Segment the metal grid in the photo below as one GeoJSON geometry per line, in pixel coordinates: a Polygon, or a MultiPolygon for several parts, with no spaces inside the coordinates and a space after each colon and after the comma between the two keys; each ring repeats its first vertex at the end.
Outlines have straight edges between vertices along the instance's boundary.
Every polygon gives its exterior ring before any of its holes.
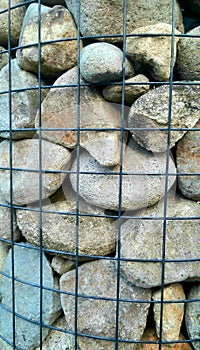
{"type": "MultiPolygon", "coordinates": [[[[187,81],[174,82],[173,74],[174,60],[174,41],[175,37],[185,37],[185,34],[175,34],[175,1],[172,0],[172,17],[171,22],[172,34],[126,34],[126,19],[127,1],[123,0],[123,34],[112,34],[93,36],[82,36],[80,33],[80,2],[77,1],[79,9],[79,24],[77,30],[77,37],[45,42],[50,43],[62,41],[76,40],[78,52],[77,55],[78,77],[77,84],[63,85],[42,85],[40,64],[41,52],[41,7],[40,0],[38,0],[38,44],[22,46],[11,47],[10,39],[11,25],[11,10],[24,5],[28,5],[36,1],[29,0],[14,6],[11,5],[11,0],[8,0],[8,8],[0,13],[7,12],[8,16],[8,48],[0,54],[8,52],[9,56],[9,90],[1,92],[0,94],[9,94],[10,123],[9,130],[1,130],[6,132],[10,131],[10,167],[2,169],[10,171],[10,204],[0,204],[1,207],[5,207],[10,209],[10,221],[11,225],[10,240],[0,238],[0,241],[5,242],[10,244],[12,253],[12,274],[10,275],[0,272],[3,275],[12,280],[12,308],[11,310],[0,303],[0,307],[5,309],[12,314],[13,324],[13,340],[11,343],[0,334],[0,338],[8,344],[14,349],[21,350],[16,344],[15,333],[15,324],[16,316],[28,322],[39,325],[40,329],[40,349],[42,350],[42,339],[43,329],[47,328],[75,335],[75,349],[78,349],[77,338],[80,336],[111,341],[115,346],[115,350],[117,350],[121,342],[133,343],[158,344],[160,350],[164,344],[191,343],[200,340],[200,339],[188,339],[169,342],[163,341],[162,337],[163,307],[165,303],[181,303],[200,302],[200,299],[164,301],[164,287],[165,265],[167,263],[179,262],[200,261],[200,257],[197,259],[182,259],[170,260],[165,258],[166,236],[166,230],[167,220],[193,220],[200,219],[200,216],[194,217],[189,215],[186,217],[171,217],[167,216],[167,203],[168,181],[169,176],[174,176],[169,171],[170,141],[170,137],[171,131],[176,131],[181,129],[171,127],[172,103],[172,98],[173,86],[180,85],[199,84],[199,82],[187,81]],[[162,262],[161,302],[145,300],[136,301],[124,299],[120,299],[120,261],[130,261],[145,262],[145,259],[131,259],[121,258],[120,252],[121,219],[141,219],[141,216],[124,214],[121,209],[122,195],[122,175],[127,174],[122,171],[124,133],[133,129],[125,127],[125,107],[124,103],[126,38],[132,36],[171,36],[171,52],[170,75],[169,82],[160,82],[153,81],[136,83],[141,85],[148,84],[151,86],[162,85],[167,85],[169,89],[168,118],[168,124],[167,128],[159,128],[159,130],[167,130],[168,134],[166,157],[165,186],[164,191],[164,205],[163,216],[152,217],[148,216],[142,217],[143,220],[163,220],[162,259],[148,260],[154,262],[162,262]],[[93,40],[119,36],[123,38],[123,73],[122,84],[121,119],[121,127],[114,129],[120,131],[120,171],[113,174],[119,175],[119,196],[118,211],[114,214],[87,214],[79,212],[79,175],[86,172],[80,172],[80,131],[103,131],[114,130],[111,128],[97,129],[81,128],[80,123],[80,105],[81,95],[80,88],[83,86],[89,86],[92,84],[86,82],[84,83],[80,82],[80,39],[93,40]],[[60,128],[42,128],[41,97],[41,89],[58,88],[59,87],[77,87],[77,128],[68,128],[67,130],[77,131],[77,140],[76,155],[77,161],[76,208],[76,212],[64,212],[48,211],[43,208],[42,193],[42,177],[43,173],[51,173],[52,169],[46,170],[42,170],[42,131],[60,131],[60,128]],[[44,253],[67,254],[75,259],[76,263],[76,287],[73,295],[75,299],[75,306],[74,313],[75,317],[74,332],[54,327],[43,323],[43,291],[48,289],[43,284],[43,262],[42,255],[44,253]],[[38,85],[29,89],[38,91],[38,100],[39,124],[38,128],[14,129],[12,126],[12,93],[27,90],[26,88],[16,89],[12,89],[11,68],[11,61],[13,53],[20,48],[30,47],[32,46],[38,46],[38,85]],[[20,280],[15,277],[14,254],[14,246],[25,246],[24,243],[18,243],[14,241],[14,234],[13,230],[14,214],[14,209],[18,209],[39,212],[39,229],[40,243],[39,247],[25,244],[30,249],[39,250],[40,254],[40,264],[38,268],[40,272],[40,285],[30,283],[24,280],[20,280]],[[119,308],[120,302],[136,303],[161,303],[160,320],[160,336],[158,342],[150,341],[146,341],[119,339],[119,308]],[[109,256],[96,256],[79,254],[78,244],[79,240],[79,221],[81,216],[113,218],[118,219],[118,236],[117,257],[109,256]],[[82,295],[78,293],[78,289],[79,273],[78,269],[79,263],[79,257],[110,260],[116,261],[117,269],[117,275],[116,298],[101,298],[93,296],[82,295]],[[78,297],[94,299],[110,300],[116,303],[116,330],[114,338],[106,338],[78,332],[78,297]],[[44,213],[58,214],[59,215],[65,214],[75,216],[76,220],[76,253],[64,252],[43,248],[42,244],[43,240],[43,231],[42,229],[44,213]],[[39,168],[37,171],[33,169],[14,168],[12,160],[12,131],[23,131],[21,130],[38,132],[39,144],[39,168]],[[13,204],[13,171],[26,171],[39,173],[40,184],[39,193],[39,209],[33,208],[28,206],[24,207],[13,204]],[[30,286],[40,288],[40,321],[36,322],[16,312],[15,305],[15,284],[17,281],[30,286]]],[[[53,172],[69,174],[73,172],[69,170],[58,171],[53,172]]],[[[51,289],[57,293],[72,294],[55,289],[51,289]]],[[[181,130],[194,130],[194,128],[184,128],[181,130]]],[[[189,36],[199,38],[198,34],[189,36]]],[[[119,83],[112,82],[111,85],[119,85],[119,83]]],[[[199,173],[192,174],[188,173],[190,175],[199,176],[199,173]]],[[[178,173],[178,177],[187,173],[178,173]]],[[[152,130],[149,128],[142,128],[142,130],[152,130]]],[[[102,174],[110,174],[106,172],[102,174]]],[[[197,127],[196,130],[200,131],[197,127]]]]}

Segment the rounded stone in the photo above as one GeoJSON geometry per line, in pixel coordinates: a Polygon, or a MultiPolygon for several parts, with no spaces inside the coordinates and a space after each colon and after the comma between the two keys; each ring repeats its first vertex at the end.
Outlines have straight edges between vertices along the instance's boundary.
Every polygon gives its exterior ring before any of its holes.
{"type": "MultiPolygon", "coordinates": [[[[189,302],[186,305],[185,319],[186,327],[190,339],[200,338],[200,316],[199,318],[200,310],[200,301],[198,301],[200,298],[200,283],[196,284],[194,284],[190,289],[187,299],[190,300],[197,299],[197,301],[189,302]]],[[[192,344],[195,350],[199,350],[200,346],[200,341],[193,341],[192,344]]]]}
{"type": "Polygon", "coordinates": [[[3,52],[7,50],[3,47],[1,46],[0,46],[0,70],[6,65],[8,64],[9,58],[8,52],[3,52]]]}

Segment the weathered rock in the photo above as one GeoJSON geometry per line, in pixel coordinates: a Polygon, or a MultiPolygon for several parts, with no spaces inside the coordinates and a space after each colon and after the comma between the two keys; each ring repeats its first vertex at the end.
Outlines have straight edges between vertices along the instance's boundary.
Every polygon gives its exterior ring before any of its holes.
{"type": "Polygon", "coordinates": [[[5,201],[1,195],[0,198],[0,237],[7,240],[11,240],[13,238],[12,237],[11,235],[13,230],[13,236],[14,241],[17,241],[22,236],[17,228],[16,223],[15,211],[16,210],[12,209],[12,227],[11,225],[11,208],[9,208],[9,204],[6,202],[5,201]]]}
{"type": "MultiPolygon", "coordinates": [[[[124,92],[124,101],[125,105],[130,105],[140,96],[148,91],[150,87],[149,83],[148,85],[149,80],[148,78],[141,74],[139,74],[134,77],[126,80],[125,79],[124,92]],[[144,84],[138,84],[136,83],[141,83],[144,82],[144,84]]],[[[102,92],[105,99],[114,103],[122,103],[122,90],[123,92],[122,82],[118,84],[120,85],[108,85],[102,92]]]]}
{"type": "Polygon", "coordinates": [[[181,79],[190,80],[200,80],[200,59],[198,53],[200,49],[200,44],[198,36],[200,35],[200,26],[199,26],[195,28],[186,33],[188,36],[180,38],[178,45],[177,60],[177,69],[181,79]],[[191,36],[194,35],[194,37],[191,36]]]}
{"type": "MultiPolygon", "coordinates": [[[[116,298],[116,294],[117,276],[114,263],[108,260],[97,260],[85,264],[80,267],[78,272],[79,280],[79,288],[78,293],[89,296],[86,298],[78,297],[78,332],[100,337],[115,338],[116,324],[116,301],[103,300],[98,298],[116,298]],[[97,297],[97,299],[88,298],[91,296],[97,297]]],[[[119,306],[119,339],[140,340],[146,325],[146,320],[149,307],[149,301],[151,297],[151,291],[138,288],[128,283],[122,277],[120,280],[120,299],[126,299],[135,301],[146,300],[146,303],[130,303],[120,301],[119,306]]],[[[86,350],[91,349],[96,350],[105,349],[114,349],[114,343],[110,341],[86,338],[78,336],[78,344],[81,350],[86,350]]],[[[61,303],[64,311],[68,329],[74,331],[74,317],[75,298],[71,295],[61,294],[61,303]]],[[[62,275],[60,282],[60,290],[67,292],[74,293],[76,279],[74,270],[62,275]]],[[[135,343],[127,343],[119,342],[119,349],[135,349],[135,343]]]]}
{"type": "Polygon", "coordinates": [[[76,262],[72,260],[66,259],[63,258],[59,256],[55,256],[52,260],[51,265],[54,270],[55,271],[59,274],[62,275],[62,274],[67,272],[71,270],[76,267],[76,262]]]}
{"type": "MultiPolygon", "coordinates": [[[[200,310],[200,301],[193,301],[195,302],[190,302],[186,304],[186,306],[185,321],[188,334],[190,338],[191,339],[200,338],[200,316],[199,318],[200,310]]],[[[200,285],[199,283],[192,286],[188,295],[187,299],[189,300],[196,299],[200,299],[200,285]]],[[[200,348],[200,341],[193,341],[192,344],[194,348],[194,349],[199,350],[200,348]]]]}
{"type": "MultiPolygon", "coordinates": [[[[20,246],[14,246],[14,262],[15,278],[23,282],[19,282],[15,281],[15,311],[20,315],[36,323],[29,322],[19,317],[15,317],[15,328],[16,346],[18,346],[24,350],[31,350],[40,344],[40,290],[39,285],[40,287],[40,254],[39,250],[34,250],[25,245],[24,247],[20,246]],[[35,288],[32,284],[39,286],[35,288]]],[[[45,324],[50,325],[57,319],[61,312],[60,298],[58,293],[50,291],[49,288],[58,289],[58,280],[53,277],[52,271],[48,262],[43,254],[43,297],[42,320],[45,324]]],[[[12,304],[12,279],[3,276],[1,289],[2,295],[2,305],[11,310],[11,314],[7,309],[0,307],[0,334],[12,343],[13,339],[12,304]]],[[[4,272],[12,277],[12,255],[10,250],[4,266],[4,272]]],[[[48,328],[43,328],[42,336],[44,340],[48,333],[48,328]]]]}
{"type": "MultiPolygon", "coordinates": [[[[43,246],[46,248],[53,249],[66,252],[69,258],[73,258],[76,253],[76,248],[77,244],[76,239],[76,196],[67,188],[65,188],[65,201],[54,203],[44,206],[43,221],[42,229],[43,233],[43,246]],[[52,214],[51,211],[59,213],[57,214],[52,214]]],[[[78,245],[78,250],[79,254],[94,255],[106,255],[112,253],[115,249],[116,243],[117,225],[113,219],[100,217],[105,215],[104,211],[100,209],[92,207],[80,198],[79,201],[79,211],[80,215],[83,214],[79,219],[79,226],[78,230],[79,234],[78,245]]],[[[39,246],[40,242],[40,233],[38,229],[39,215],[39,211],[16,210],[17,219],[17,223],[22,233],[30,244],[39,246]]]]}
{"type": "MultiPolygon", "coordinates": [[[[101,95],[96,89],[85,86],[80,87],[80,127],[90,129],[89,131],[80,131],[80,144],[100,163],[107,166],[118,165],[120,158],[120,131],[110,130],[112,131],[102,131],[101,128],[120,128],[121,124],[121,109],[105,101],[101,95]]],[[[65,87],[52,87],[42,104],[42,128],[59,128],[62,130],[56,131],[43,131],[42,134],[44,138],[69,148],[74,148],[77,143],[77,135],[76,130],[78,126],[78,118],[77,101],[78,86],[72,86],[78,84],[78,77],[77,68],[73,68],[59,78],[54,84],[55,86],[64,85],[70,85],[65,87]]],[[[38,115],[36,118],[36,128],[38,125],[38,115]]],[[[85,83],[81,78],[80,83],[85,83]]]]}
{"type": "MultiPolygon", "coordinates": [[[[123,2],[106,0],[93,1],[91,0],[81,0],[79,6],[76,0],[65,0],[68,8],[73,15],[78,27],[79,19],[78,12],[80,7],[80,30],[83,36],[87,36],[112,35],[110,36],[96,39],[111,42],[123,41],[123,2]],[[116,34],[121,34],[121,37],[117,37],[116,34]]],[[[135,29],[139,27],[160,22],[171,23],[172,13],[172,5],[170,0],[162,0],[158,2],[155,0],[150,1],[142,0],[134,1],[128,0],[126,4],[126,34],[130,33],[135,29]]],[[[175,1],[175,25],[181,32],[183,29],[182,17],[178,1],[175,1]]]]}
{"type": "MultiPolygon", "coordinates": [[[[153,154],[140,147],[135,141],[131,139],[126,148],[123,159],[123,165],[122,172],[126,174],[122,174],[122,193],[121,210],[134,210],[152,205],[154,204],[162,198],[164,194],[164,189],[166,165],[166,157],[162,154],[153,155],[153,154]]],[[[120,171],[119,166],[113,167],[104,167],[97,163],[87,152],[83,152],[80,156],[79,192],[79,193],[85,200],[94,205],[107,209],[118,210],[119,202],[119,191],[120,171]]],[[[70,180],[75,191],[76,189],[77,174],[76,176],[77,161],[75,160],[71,169],[70,180]]],[[[171,157],[169,163],[170,171],[168,172],[175,174],[169,178],[169,189],[174,184],[176,171],[172,158],[171,157]]]]}
{"type": "MultiPolygon", "coordinates": [[[[113,45],[108,43],[103,42],[101,43],[96,43],[89,45],[85,46],[81,51],[80,58],[80,71],[83,78],[87,81],[91,83],[108,83],[114,81],[118,81],[122,79],[123,73],[122,64],[124,59],[122,50],[117,47],[113,45]]],[[[134,70],[132,65],[126,57],[125,62],[125,71],[126,77],[130,77],[134,76],[134,70]]]]}
{"type": "MultiPolygon", "coordinates": [[[[171,54],[172,40],[171,36],[152,36],[152,34],[172,34],[172,25],[165,23],[158,23],[134,29],[135,30],[130,34],[145,34],[150,36],[135,36],[127,38],[126,49],[126,55],[134,62],[139,63],[145,67],[155,80],[162,81],[169,80],[170,76],[171,54]]],[[[179,40],[179,37],[174,37],[174,44],[173,66],[174,66],[176,59],[177,44],[179,40]]],[[[182,34],[177,30],[175,30],[175,34],[182,34]]]]}
{"type": "MultiPolygon", "coordinates": [[[[40,69],[42,74],[47,75],[56,75],[60,74],[76,65],[77,57],[77,40],[64,40],[70,38],[77,37],[77,31],[71,15],[67,9],[61,6],[55,6],[52,8],[42,5],[41,6],[41,42],[44,42],[53,40],[55,42],[41,45],[40,69]]],[[[38,44],[38,4],[31,4],[28,8],[25,16],[19,42],[19,46],[34,44],[38,44]]],[[[17,56],[20,67],[31,72],[38,72],[38,46],[35,45],[30,47],[17,50],[17,56]]],[[[82,43],[80,40],[80,48],[82,47],[82,43]]]]}
{"type": "MultiPolygon", "coordinates": [[[[1,286],[2,277],[1,270],[2,272],[4,267],[5,261],[6,259],[8,254],[9,248],[9,246],[5,243],[1,241],[0,242],[0,288],[1,286]]],[[[1,300],[1,289],[0,291],[0,302],[1,300]]]]}
{"type": "MultiPolygon", "coordinates": [[[[136,214],[140,219],[129,220],[122,225],[121,230],[121,258],[134,259],[139,259],[146,262],[132,261],[121,261],[121,271],[131,282],[140,287],[147,288],[153,287],[161,285],[162,267],[162,258],[163,236],[163,220],[158,218],[162,218],[164,211],[162,201],[153,207],[147,209],[136,214]],[[143,219],[145,217],[150,217],[150,219],[143,219]]],[[[179,197],[173,199],[168,200],[167,217],[171,217],[166,224],[166,233],[165,260],[177,260],[184,259],[188,261],[184,262],[175,261],[171,262],[165,261],[165,274],[164,283],[166,284],[183,281],[193,278],[195,280],[200,280],[200,261],[189,261],[191,259],[197,259],[200,253],[199,238],[200,227],[199,212],[199,205],[195,202],[179,197]],[[190,217],[197,217],[191,220],[190,217]],[[182,219],[188,217],[190,219],[182,219]]]]}
{"type": "MultiPolygon", "coordinates": [[[[162,86],[148,92],[144,95],[140,97],[135,101],[130,110],[128,120],[128,124],[129,128],[137,128],[131,131],[133,137],[140,145],[153,152],[166,152],[168,140],[169,101],[169,86],[162,86]],[[152,130],[145,130],[149,128],[152,130]]],[[[178,140],[187,132],[187,128],[193,128],[199,119],[200,111],[199,97],[200,91],[200,85],[174,85],[173,89],[171,111],[171,122],[170,124],[171,128],[178,128],[178,130],[170,130],[170,147],[173,147],[178,140]],[[181,130],[181,128],[186,128],[186,130],[181,130]]]]}
{"type": "MultiPolygon", "coordinates": [[[[184,303],[173,303],[173,301],[185,300],[186,299],[183,288],[180,283],[177,283],[165,286],[163,293],[163,301],[168,301],[171,303],[164,303],[163,306],[162,330],[162,340],[167,341],[174,341],[178,340],[183,319],[184,315],[184,303]]],[[[153,305],[154,317],[156,328],[157,336],[160,337],[160,324],[161,304],[156,303],[153,305]]],[[[153,292],[153,301],[161,301],[161,290],[153,292]]]]}
{"type": "MultiPolygon", "coordinates": [[[[18,44],[18,40],[20,35],[21,27],[23,22],[23,18],[26,10],[26,6],[19,6],[10,11],[10,18],[11,16],[10,25],[10,42],[12,46],[16,46],[18,44]]],[[[0,14],[0,45],[7,47],[8,45],[9,30],[8,19],[8,11],[4,11],[8,9],[8,0],[1,0],[0,5],[0,12],[3,11],[0,14]]],[[[22,3],[22,0],[11,0],[10,2],[10,6],[13,7],[22,3]]]]}
{"type": "MultiPolygon", "coordinates": [[[[23,91],[18,91],[11,93],[12,129],[18,129],[18,131],[12,131],[12,138],[14,139],[31,138],[35,133],[35,131],[23,130],[21,132],[19,129],[34,128],[34,122],[38,107],[38,89],[29,90],[32,88],[38,86],[38,81],[36,77],[31,73],[27,72],[23,70],[19,67],[16,59],[11,61],[11,81],[13,90],[28,89],[23,91]]],[[[3,92],[0,95],[0,136],[4,138],[10,138],[10,115],[9,92],[9,65],[7,64],[0,72],[0,92],[3,92]]],[[[42,99],[46,96],[48,89],[41,89],[41,97],[42,99]]]]}
{"type": "MultiPolygon", "coordinates": [[[[200,175],[193,175],[196,173],[200,173],[200,131],[196,130],[192,131],[188,131],[181,140],[178,141],[176,153],[177,168],[179,173],[190,173],[191,175],[178,176],[178,182],[179,188],[181,192],[184,196],[193,200],[200,200],[200,175]]],[[[200,121],[195,126],[195,128],[200,128],[200,121]]]]}
{"type": "Polygon", "coordinates": [[[7,50],[3,47],[1,46],[0,46],[0,70],[6,65],[7,65],[9,58],[8,52],[3,52],[7,50]]]}
{"type": "MultiPolygon", "coordinates": [[[[12,167],[15,168],[26,169],[21,171],[15,170],[12,171],[13,177],[13,204],[22,205],[37,201],[40,197],[46,198],[53,194],[60,186],[67,175],[59,171],[68,169],[71,156],[70,152],[66,148],[56,145],[45,140],[41,140],[42,152],[41,156],[42,160],[42,169],[43,173],[42,178],[42,183],[41,194],[40,191],[39,160],[40,143],[39,139],[28,139],[24,140],[18,141],[12,143],[12,167]],[[50,170],[53,172],[47,173],[44,172],[50,170]]],[[[5,170],[1,168],[10,168],[10,144],[8,140],[4,140],[0,145],[0,194],[4,197],[7,202],[10,202],[10,170],[5,170]]]]}

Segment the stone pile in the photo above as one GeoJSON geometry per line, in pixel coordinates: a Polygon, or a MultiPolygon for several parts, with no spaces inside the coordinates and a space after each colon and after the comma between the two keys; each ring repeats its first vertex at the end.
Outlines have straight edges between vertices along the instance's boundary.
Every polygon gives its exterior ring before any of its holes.
{"type": "Polygon", "coordinates": [[[39,350],[41,342],[44,350],[114,350],[116,341],[120,350],[158,350],[161,341],[163,350],[200,350],[200,215],[200,78],[200,59],[198,54],[200,46],[200,1],[174,1],[174,26],[172,30],[172,4],[170,0],[161,1],[127,0],[123,13],[123,1],[59,0],[41,0],[41,6],[35,1],[11,0],[10,25],[7,8],[8,0],[0,2],[0,349],[39,350]],[[174,82],[171,89],[168,82],[174,82]],[[126,22],[122,18],[126,12],[126,22]]]}

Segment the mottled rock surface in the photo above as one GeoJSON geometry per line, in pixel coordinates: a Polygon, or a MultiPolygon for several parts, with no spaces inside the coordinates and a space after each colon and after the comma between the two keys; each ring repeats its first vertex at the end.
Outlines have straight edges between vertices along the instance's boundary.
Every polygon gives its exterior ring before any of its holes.
{"type": "MultiPolygon", "coordinates": [[[[190,339],[200,338],[200,316],[199,318],[200,310],[200,301],[195,301],[197,302],[191,302],[186,304],[186,310],[185,319],[187,331],[189,335],[190,339]]],[[[200,299],[200,285],[199,283],[192,286],[187,297],[188,300],[193,299],[200,299]]],[[[200,348],[200,341],[193,341],[192,344],[195,350],[199,350],[200,348]]]]}
{"type": "MultiPolygon", "coordinates": [[[[5,243],[1,241],[0,242],[0,286],[1,288],[2,281],[2,277],[3,275],[1,273],[3,270],[6,259],[8,254],[9,248],[9,246],[5,243]]],[[[1,300],[1,289],[0,291],[0,302],[1,300]]]]}
{"type": "MultiPolygon", "coordinates": [[[[158,218],[162,218],[164,211],[162,201],[156,205],[138,213],[137,216],[141,216],[141,219],[131,219],[124,223],[121,228],[121,258],[134,259],[140,259],[146,262],[130,261],[131,262],[121,261],[121,272],[134,284],[144,288],[149,288],[161,285],[162,267],[161,262],[157,261],[162,259],[163,235],[163,220],[158,218]],[[143,217],[150,217],[150,219],[143,219],[143,217]]],[[[180,197],[168,201],[167,216],[173,218],[167,220],[166,229],[166,236],[165,259],[172,259],[176,260],[185,259],[187,262],[169,262],[165,261],[165,274],[164,283],[166,284],[183,281],[192,278],[195,280],[200,280],[200,261],[187,261],[187,259],[198,259],[200,254],[199,237],[200,228],[199,211],[199,204],[180,197]],[[189,216],[197,218],[192,220],[182,219],[189,216]]]]}
{"type": "MultiPolygon", "coordinates": [[[[9,207],[8,203],[4,200],[2,196],[0,196],[0,237],[4,239],[11,240],[11,210],[9,207]]],[[[15,241],[19,239],[21,236],[18,230],[17,230],[15,213],[14,208],[12,213],[13,217],[12,222],[13,238],[15,241]]]]}
{"type": "MultiPolygon", "coordinates": [[[[11,102],[12,124],[12,129],[19,129],[34,128],[34,122],[38,107],[38,89],[31,90],[31,88],[38,87],[38,80],[34,74],[25,71],[20,68],[16,59],[11,60],[11,85],[13,90],[24,89],[28,89],[23,91],[16,91],[11,94],[11,102]]],[[[10,116],[9,93],[9,64],[5,65],[0,72],[0,92],[3,92],[0,95],[0,136],[6,138],[10,138],[10,132],[5,130],[10,130],[10,116]]],[[[31,138],[35,133],[35,131],[21,130],[23,131],[12,131],[12,138],[14,139],[31,138]]],[[[47,95],[48,89],[41,89],[41,100],[47,95]]]]}
{"type": "MultiPolygon", "coordinates": [[[[114,263],[108,260],[97,260],[80,266],[78,274],[79,278],[78,289],[79,294],[96,297],[97,299],[78,297],[78,332],[103,337],[107,337],[115,338],[116,324],[116,301],[103,300],[98,298],[116,298],[116,294],[117,276],[114,263]]],[[[119,339],[139,340],[143,333],[146,324],[146,320],[149,307],[148,301],[151,297],[151,291],[138,288],[128,283],[122,277],[120,280],[120,299],[136,300],[146,300],[146,303],[130,303],[120,301],[119,306],[119,339]]],[[[91,349],[96,350],[105,349],[114,349],[115,343],[104,340],[92,339],[84,337],[78,337],[78,344],[81,350],[86,350],[91,349]]],[[[61,293],[61,303],[64,311],[68,329],[74,332],[74,309],[75,297],[61,293]]],[[[71,271],[61,276],[60,282],[60,289],[66,292],[74,293],[75,289],[75,271],[71,271]]],[[[131,344],[120,342],[118,347],[122,350],[131,349],[135,349],[134,343],[131,344]]]]}
{"type": "MultiPolygon", "coordinates": [[[[144,95],[140,97],[135,101],[130,110],[128,120],[128,126],[131,128],[144,128],[144,130],[133,130],[131,132],[133,137],[140,145],[153,152],[165,152],[167,148],[168,133],[169,107],[169,86],[161,86],[148,92],[144,95]],[[147,128],[151,128],[151,130],[145,130],[147,128]],[[161,130],[163,128],[166,130],[161,130]]],[[[178,140],[188,131],[186,130],[181,130],[181,128],[193,128],[199,119],[200,111],[199,97],[200,91],[200,85],[174,85],[173,87],[171,111],[171,122],[170,124],[171,128],[180,128],[179,130],[172,130],[170,133],[170,147],[173,147],[178,140]]]]}
{"type": "Polygon", "coordinates": [[[123,52],[117,47],[111,44],[107,43],[95,43],[90,45],[85,46],[81,51],[80,58],[80,71],[83,78],[87,81],[91,83],[108,83],[114,81],[118,81],[122,79],[123,72],[122,65],[125,58],[125,73],[128,78],[134,76],[134,70],[132,65],[128,59],[123,57],[123,52]]]}
{"type": "Polygon", "coordinates": [[[191,175],[178,176],[178,185],[180,190],[184,196],[193,200],[200,200],[200,175],[193,175],[196,173],[200,173],[200,131],[196,130],[195,132],[195,128],[200,128],[200,121],[195,126],[193,131],[188,131],[180,141],[178,142],[177,147],[176,155],[177,167],[179,173],[190,173],[191,175]]]}
{"type": "MultiPolygon", "coordinates": [[[[164,194],[164,189],[166,164],[166,160],[163,154],[154,155],[139,146],[132,138],[126,147],[123,159],[123,173],[125,173],[122,177],[122,195],[121,210],[134,210],[152,205],[161,199],[164,194]],[[159,173],[160,175],[155,175],[159,173]]],[[[118,210],[119,202],[119,183],[120,179],[119,172],[120,171],[119,167],[104,167],[97,163],[87,152],[83,152],[80,156],[80,172],[87,172],[79,175],[79,193],[85,200],[94,205],[107,209],[118,210]]],[[[175,175],[169,178],[169,189],[175,181],[176,169],[171,157],[169,161],[170,172],[175,175]]],[[[76,174],[70,173],[70,180],[75,191],[76,189],[76,174]]],[[[71,170],[76,172],[77,163],[75,159],[71,169],[71,170]]]]}
{"type": "MultiPolygon", "coordinates": [[[[39,139],[27,139],[25,140],[16,141],[12,143],[12,167],[15,168],[26,169],[21,171],[16,170],[12,171],[13,177],[13,204],[22,205],[39,200],[40,195],[39,156],[39,139]],[[30,171],[26,171],[27,168],[30,171]]],[[[42,171],[52,170],[48,173],[43,173],[42,178],[42,187],[41,192],[42,198],[46,198],[53,194],[60,186],[66,175],[63,173],[55,173],[55,171],[60,171],[68,169],[71,156],[70,152],[66,148],[56,145],[45,140],[42,140],[41,144],[42,148],[42,152],[41,156],[42,160],[42,171]]],[[[3,195],[6,201],[10,203],[10,170],[6,170],[0,169],[0,194],[3,195]]],[[[0,167],[10,168],[10,148],[9,141],[5,139],[0,145],[0,167]]]]}
{"type": "MultiPolygon", "coordinates": [[[[49,44],[41,45],[41,63],[40,65],[41,73],[45,75],[56,75],[60,74],[76,65],[77,57],[77,40],[65,40],[65,39],[77,37],[77,31],[73,20],[68,10],[62,6],[55,6],[52,8],[42,5],[41,6],[41,42],[44,42],[54,40],[62,40],[49,44]]],[[[31,4],[28,8],[25,15],[19,43],[20,46],[34,44],[38,44],[38,4],[31,4]]],[[[36,45],[31,47],[17,50],[17,56],[20,67],[28,71],[34,72],[38,72],[38,46],[36,45]]],[[[80,48],[82,47],[82,43],[80,40],[80,48]]]]}
{"type": "MultiPolygon", "coordinates": [[[[97,130],[103,128],[120,128],[121,124],[121,110],[114,105],[105,101],[100,93],[96,89],[85,86],[80,87],[80,127],[90,129],[89,131],[80,131],[80,144],[100,163],[107,166],[112,166],[118,164],[120,159],[120,131],[111,130],[107,131],[97,130]]],[[[73,68],[58,78],[54,84],[55,86],[64,85],[70,85],[65,87],[57,87],[51,89],[43,102],[41,107],[42,111],[42,128],[61,128],[61,130],[51,131],[43,131],[42,134],[44,138],[69,148],[75,148],[77,141],[77,135],[76,130],[78,127],[78,122],[79,116],[77,107],[78,89],[78,77],[77,68],[73,68]]],[[[36,118],[36,126],[38,126],[38,115],[36,118]]],[[[84,79],[79,82],[84,84],[84,79]]]]}
{"type": "MultiPolygon", "coordinates": [[[[83,36],[114,34],[123,34],[123,2],[106,0],[93,1],[91,0],[80,0],[80,30],[83,36]]],[[[172,13],[172,5],[170,0],[160,0],[159,3],[155,0],[148,1],[144,0],[139,0],[137,1],[127,0],[126,19],[126,34],[130,33],[135,29],[139,27],[160,22],[171,23],[172,13]]],[[[73,15],[78,26],[78,11],[79,7],[77,4],[76,0],[65,0],[68,8],[73,15]]],[[[178,1],[175,1],[175,24],[177,28],[182,31],[183,27],[182,17],[178,1]]],[[[111,36],[106,38],[104,36],[103,41],[113,42],[122,41],[124,36],[118,37],[113,37],[111,36]]]]}
{"type": "MultiPolygon", "coordinates": [[[[15,246],[14,249],[15,279],[16,278],[23,282],[15,282],[15,311],[28,319],[40,323],[40,288],[23,283],[24,282],[34,284],[40,287],[40,253],[38,250],[28,249],[27,246],[15,246]]],[[[24,350],[31,350],[40,344],[40,329],[39,324],[35,324],[27,321],[19,317],[16,317],[15,324],[16,347],[17,346],[24,350]]],[[[58,293],[43,289],[43,307],[42,320],[45,324],[50,325],[57,319],[61,311],[60,299],[58,293]]],[[[8,341],[12,342],[13,329],[12,320],[12,314],[3,308],[0,308],[0,332],[8,341]]],[[[3,276],[2,281],[1,294],[2,292],[2,305],[3,305],[12,311],[12,280],[3,276]]],[[[58,289],[58,281],[53,276],[53,274],[49,264],[45,256],[43,254],[43,287],[58,289]]],[[[5,263],[4,272],[11,276],[12,274],[12,266],[11,251],[10,251],[5,263]]],[[[43,339],[48,335],[48,328],[43,328],[43,339]]]]}
{"type": "Polygon", "coordinates": [[[192,35],[196,36],[200,36],[200,26],[199,26],[195,28],[186,33],[188,36],[180,38],[178,45],[177,62],[177,68],[180,78],[180,79],[191,80],[200,80],[200,58],[198,54],[198,53],[200,49],[200,41],[198,37],[192,37],[192,35]]]}
{"type": "MultiPolygon", "coordinates": [[[[165,287],[163,293],[163,301],[167,301],[171,302],[163,305],[162,331],[162,340],[167,341],[174,341],[178,340],[183,319],[184,315],[184,303],[173,303],[173,301],[186,300],[183,288],[180,283],[171,284],[165,287]]],[[[156,331],[158,338],[160,335],[160,324],[161,304],[155,303],[153,306],[155,324],[156,326],[156,331]]],[[[153,292],[153,301],[161,301],[161,290],[153,292]]]]}
{"type": "Polygon", "coordinates": [[[51,266],[58,274],[62,275],[62,274],[67,272],[71,270],[76,267],[76,262],[72,260],[62,258],[61,256],[56,256],[52,259],[51,266]]]}
{"type": "MultiPolygon", "coordinates": [[[[131,105],[137,98],[145,93],[149,90],[150,86],[148,83],[149,79],[145,76],[141,74],[139,74],[134,77],[126,80],[125,79],[124,92],[124,101],[125,105],[131,105]],[[144,81],[144,84],[136,84],[139,83],[143,83],[144,81]]],[[[114,103],[122,103],[122,90],[123,92],[122,82],[118,85],[109,85],[105,88],[104,88],[102,92],[105,99],[114,103]]]]}
{"type": "Polygon", "coordinates": [[[3,52],[6,50],[4,47],[0,46],[0,70],[6,65],[7,65],[9,58],[9,56],[7,52],[3,52]]]}
{"type": "MultiPolygon", "coordinates": [[[[126,55],[134,62],[139,63],[145,67],[155,80],[162,81],[169,80],[170,76],[171,54],[172,40],[171,36],[152,36],[152,34],[172,34],[172,25],[164,23],[159,23],[150,25],[143,27],[137,28],[130,34],[143,34],[150,35],[145,37],[139,36],[127,37],[126,50],[126,55]]],[[[177,45],[179,38],[174,36],[174,44],[173,66],[174,66],[176,59],[176,51],[177,45]]],[[[175,30],[175,34],[181,34],[179,31],[175,30]]]]}

